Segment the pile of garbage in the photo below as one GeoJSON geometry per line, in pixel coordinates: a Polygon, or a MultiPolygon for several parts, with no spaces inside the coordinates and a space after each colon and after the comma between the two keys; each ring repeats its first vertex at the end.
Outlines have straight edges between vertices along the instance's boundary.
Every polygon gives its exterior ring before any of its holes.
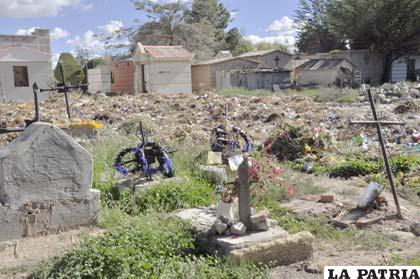
{"type": "Polygon", "coordinates": [[[386,83],[381,86],[377,88],[372,88],[376,101],[382,104],[389,104],[398,101],[402,100],[415,99],[420,98],[420,83],[414,83],[410,84],[405,82],[399,82],[394,84],[386,83]]]}
{"type": "Polygon", "coordinates": [[[310,128],[303,126],[294,126],[286,123],[282,128],[269,137],[264,144],[264,149],[268,154],[276,156],[279,161],[291,161],[300,158],[309,153],[315,154],[325,149],[329,141],[330,141],[329,136],[321,132],[316,128],[310,128]]]}

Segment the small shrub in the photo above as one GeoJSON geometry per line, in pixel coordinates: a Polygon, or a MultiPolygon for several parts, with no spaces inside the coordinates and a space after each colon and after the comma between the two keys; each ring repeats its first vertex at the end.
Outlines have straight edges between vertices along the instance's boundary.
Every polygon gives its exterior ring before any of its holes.
{"type": "Polygon", "coordinates": [[[125,208],[128,213],[133,214],[137,214],[152,210],[167,212],[182,208],[190,208],[200,206],[208,206],[215,201],[215,190],[206,180],[194,178],[196,179],[187,179],[184,183],[183,181],[171,183],[172,182],[164,182],[147,190],[137,192],[125,208]]]}
{"type": "Polygon", "coordinates": [[[392,157],[390,160],[391,167],[394,173],[396,174],[401,172],[404,173],[408,173],[413,170],[417,167],[420,166],[420,156],[395,156],[397,157],[392,157]]]}
{"type": "Polygon", "coordinates": [[[217,93],[220,94],[218,95],[225,96],[239,95],[242,96],[271,96],[276,95],[276,93],[271,91],[259,89],[260,90],[251,90],[244,88],[232,88],[228,89],[225,89],[217,93]]]}
{"type": "Polygon", "coordinates": [[[359,160],[355,160],[345,161],[333,166],[329,167],[328,171],[331,177],[339,177],[347,179],[354,176],[364,176],[369,174],[376,173],[380,172],[382,168],[380,163],[375,161],[362,160],[358,159],[359,160]]]}

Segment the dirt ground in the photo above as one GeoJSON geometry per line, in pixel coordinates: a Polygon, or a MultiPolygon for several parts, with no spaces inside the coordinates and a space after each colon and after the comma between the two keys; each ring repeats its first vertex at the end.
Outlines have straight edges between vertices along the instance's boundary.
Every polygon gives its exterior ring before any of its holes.
{"type": "Polygon", "coordinates": [[[4,242],[0,242],[0,279],[26,278],[37,264],[52,257],[62,255],[67,250],[78,244],[85,236],[94,236],[101,233],[100,229],[94,227],[90,228],[82,228],[51,235],[34,238],[27,238],[4,242]]]}

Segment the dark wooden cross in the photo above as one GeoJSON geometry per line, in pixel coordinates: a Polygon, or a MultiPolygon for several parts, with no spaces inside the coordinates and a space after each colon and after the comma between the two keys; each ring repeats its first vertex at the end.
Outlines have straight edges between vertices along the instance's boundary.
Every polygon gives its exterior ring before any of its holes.
{"type": "Polygon", "coordinates": [[[370,88],[367,92],[372,112],[374,120],[372,121],[350,121],[350,124],[352,124],[375,125],[377,129],[378,138],[380,145],[385,166],[388,180],[390,185],[397,211],[397,217],[402,218],[399,202],[395,187],[389,162],[382,133],[381,125],[404,125],[404,122],[390,121],[379,121],[377,115],[375,104],[372,95],[370,88]]]}
{"type": "Polygon", "coordinates": [[[251,192],[250,188],[251,184],[249,178],[249,163],[248,158],[244,158],[243,162],[239,165],[238,172],[239,176],[238,181],[238,192],[239,214],[239,218],[242,223],[246,226],[247,230],[251,230],[251,224],[250,220],[251,212],[251,192]]]}

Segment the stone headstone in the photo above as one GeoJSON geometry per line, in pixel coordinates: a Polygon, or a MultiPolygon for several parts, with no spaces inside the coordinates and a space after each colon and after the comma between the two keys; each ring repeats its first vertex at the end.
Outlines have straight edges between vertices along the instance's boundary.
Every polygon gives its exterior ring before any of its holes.
{"type": "Polygon", "coordinates": [[[45,123],[33,123],[14,141],[0,150],[0,240],[45,234],[65,229],[94,223],[98,219],[99,205],[99,191],[92,189],[92,157],[85,149],[59,128],[53,125],[45,123]]]}

